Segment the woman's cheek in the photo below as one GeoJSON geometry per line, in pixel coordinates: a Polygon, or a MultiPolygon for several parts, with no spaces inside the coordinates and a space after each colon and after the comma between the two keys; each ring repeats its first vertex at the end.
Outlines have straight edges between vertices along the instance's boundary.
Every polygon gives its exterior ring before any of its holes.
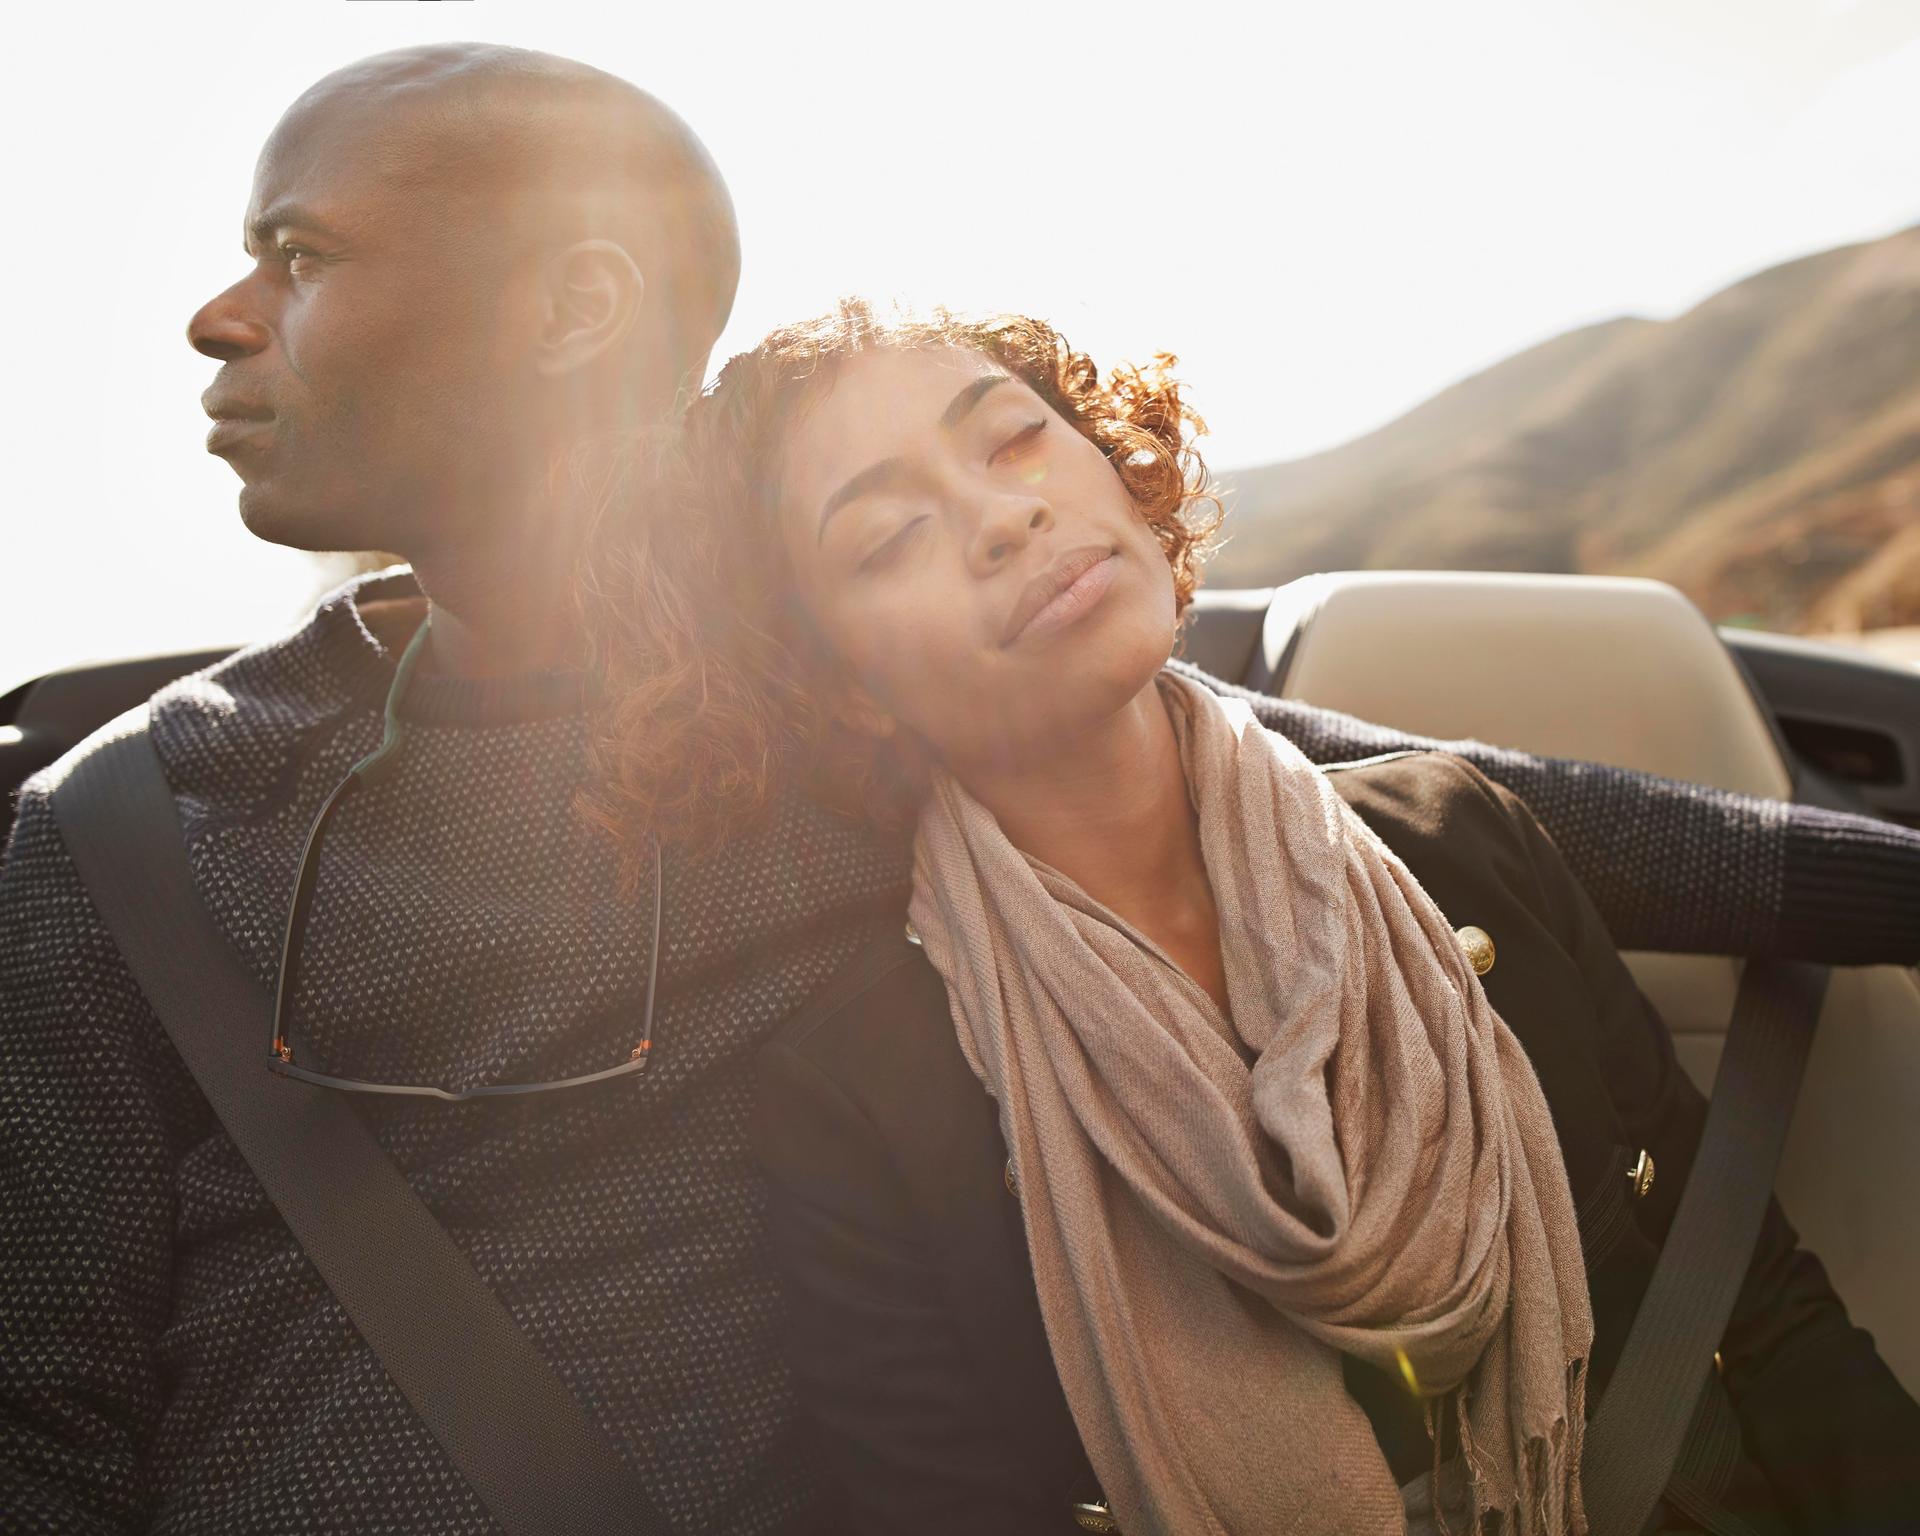
{"type": "Polygon", "coordinates": [[[920,594],[912,583],[902,582],[872,595],[859,616],[857,641],[848,648],[858,671],[867,679],[869,689],[897,710],[939,673],[933,660],[940,648],[939,634],[946,612],[937,595],[920,594]]]}

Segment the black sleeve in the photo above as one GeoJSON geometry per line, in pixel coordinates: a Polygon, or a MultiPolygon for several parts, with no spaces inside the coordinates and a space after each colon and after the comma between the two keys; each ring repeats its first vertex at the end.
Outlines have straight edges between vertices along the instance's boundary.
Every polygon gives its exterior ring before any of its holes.
{"type": "MultiPolygon", "coordinates": [[[[1721,1345],[1725,1382],[1741,1421],[1744,1441],[1797,1530],[1826,1534],[1908,1531],[1920,1506],[1920,1408],[1879,1358],[1870,1334],[1852,1325],[1819,1260],[1799,1246],[1796,1234],[1776,1199],[1770,1202],[1752,1260],[1721,1345]]],[[[1543,907],[1594,995],[1600,1034],[1596,1049],[1615,1107],[1636,1143],[1652,1152],[1657,1170],[1655,1189],[1634,1211],[1657,1243],[1669,1231],[1705,1122],[1707,1102],[1678,1064],[1668,1031],[1619,958],[1591,900],[1570,873],[1553,841],[1520,799],[1481,778],[1481,785],[1503,805],[1537,877],[1543,907]]]]}
{"type": "Polygon", "coordinates": [[[1401,732],[1293,700],[1277,699],[1207,680],[1222,693],[1246,699],[1264,724],[1291,740],[1312,762],[1326,764],[1400,750],[1440,750],[1472,762],[1486,777],[1521,797],[1549,832],[1619,948],[1751,956],[1766,954],[1845,965],[1920,964],[1920,831],[1867,817],[1749,796],[1591,762],[1549,758],[1469,740],[1445,742],[1401,732]]]}
{"type": "Polygon", "coordinates": [[[162,1386],[155,1348],[171,1299],[174,1159],[165,1127],[169,1046],[100,920],[63,846],[46,796],[30,787],[25,791],[0,879],[0,1252],[0,1530],[120,1533],[145,1529],[149,1509],[141,1465],[161,1412],[162,1386]]]}
{"type": "Polygon", "coordinates": [[[849,1503],[850,1528],[857,1532],[966,1536],[1054,1536],[1069,1525],[1060,1501],[1036,1498],[1032,1473],[1000,1428],[972,1373],[937,1273],[915,1240],[913,1222],[879,1131],[827,1076],[798,1052],[777,1042],[761,1052],[756,1146],[770,1177],[770,1231],[789,1310],[787,1352],[800,1394],[849,1503]]]}

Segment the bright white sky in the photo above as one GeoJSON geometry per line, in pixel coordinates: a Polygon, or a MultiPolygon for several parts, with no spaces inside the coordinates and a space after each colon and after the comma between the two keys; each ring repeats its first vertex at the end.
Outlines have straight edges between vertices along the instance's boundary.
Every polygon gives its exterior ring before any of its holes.
{"type": "Polygon", "coordinates": [[[1176,350],[1224,467],[1293,457],[1370,429],[1466,373],[1570,326],[1628,311],[1665,316],[1767,263],[1920,221],[1920,7],[1907,0],[1408,0],[1397,3],[907,4],[585,5],[488,0],[462,5],[317,3],[40,6],[16,14],[1,113],[13,231],[1,247],[14,359],[0,383],[11,451],[0,596],[0,686],[79,659],[248,639],[283,627],[315,593],[311,560],[253,542],[236,518],[232,473],[204,454],[198,396],[214,369],[182,341],[187,315],[241,272],[238,229],[257,145],[298,90],[339,63],[392,46],[459,35],[522,44],[586,59],[653,90],[691,120],[725,169],[741,218],[747,265],[722,357],[844,293],[1041,313],[1100,358],[1176,350]]]}

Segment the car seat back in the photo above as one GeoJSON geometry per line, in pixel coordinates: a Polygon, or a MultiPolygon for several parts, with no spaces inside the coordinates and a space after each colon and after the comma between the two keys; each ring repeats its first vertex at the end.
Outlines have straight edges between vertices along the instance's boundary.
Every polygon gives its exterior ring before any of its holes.
{"type": "MultiPolygon", "coordinates": [[[[1589,759],[1769,798],[1792,798],[1790,764],[1764,706],[1709,623],[1678,591],[1661,583],[1624,578],[1439,572],[1363,572],[1313,575],[1276,590],[1246,678],[1270,692],[1442,739],[1473,738],[1551,756],[1589,759]]],[[[1883,1355],[1911,1392],[1920,1388],[1920,1234],[1911,1192],[1920,1186],[1920,980],[1912,970],[1878,966],[1835,972],[1776,1188],[1806,1245],[1820,1256],[1855,1321],[1875,1333],[1883,1355]]],[[[1626,961],[1673,1031],[1679,1060],[1702,1089],[1710,1092],[1735,996],[1739,963],[1718,957],[1629,954],[1626,961]]]]}
{"type": "Polygon", "coordinates": [[[100,726],[143,701],[171,681],[211,665],[232,653],[230,649],[175,653],[71,667],[33,679],[0,695],[0,848],[13,818],[16,792],[29,776],[57,760],[100,726]]]}

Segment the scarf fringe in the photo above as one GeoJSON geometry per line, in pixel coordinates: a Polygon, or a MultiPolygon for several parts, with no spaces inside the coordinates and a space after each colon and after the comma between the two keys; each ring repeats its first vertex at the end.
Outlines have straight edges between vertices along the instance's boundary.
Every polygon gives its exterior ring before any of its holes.
{"type": "Polygon", "coordinates": [[[1441,1441],[1437,1411],[1450,1413],[1458,1435],[1470,1514],[1470,1528],[1458,1536],[1538,1536],[1561,1531],[1570,1536],[1586,1536],[1588,1529],[1580,1483],[1586,1421],[1583,1359],[1575,1358],[1567,1368],[1567,1414],[1555,1422],[1550,1435],[1531,1438],[1522,1450],[1521,1484],[1507,1503],[1494,1503],[1492,1489],[1501,1469],[1489,1462],[1475,1440],[1469,1415],[1469,1392],[1462,1386],[1430,1408],[1427,1417],[1436,1457],[1432,1475],[1434,1521],[1441,1536],[1454,1536],[1441,1486],[1441,1441]]]}

